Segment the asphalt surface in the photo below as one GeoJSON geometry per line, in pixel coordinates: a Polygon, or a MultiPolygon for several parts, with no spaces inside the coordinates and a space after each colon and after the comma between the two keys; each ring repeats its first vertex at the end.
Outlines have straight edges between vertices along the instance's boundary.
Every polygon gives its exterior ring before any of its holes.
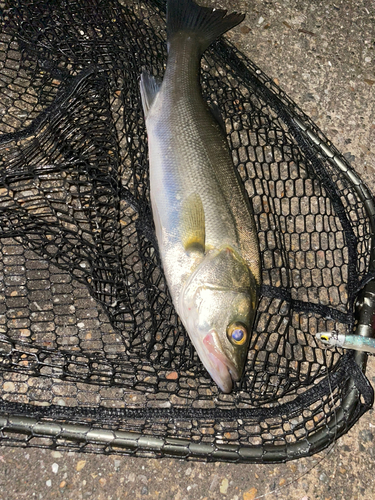
{"type": "MultiPolygon", "coordinates": [[[[17,500],[22,498],[78,500],[88,498],[102,500],[128,499],[199,500],[215,499],[238,500],[253,500],[257,498],[301,500],[373,499],[375,494],[375,421],[374,414],[371,409],[346,435],[338,440],[333,448],[313,457],[278,465],[237,465],[220,463],[212,464],[165,459],[161,460],[116,456],[104,456],[35,449],[0,448],[0,500],[17,500]]],[[[314,121],[351,163],[370,188],[375,192],[375,110],[374,103],[375,81],[375,4],[371,1],[293,1],[219,1],[205,3],[248,13],[245,21],[230,34],[231,40],[287,93],[314,121]]],[[[375,360],[369,359],[367,376],[375,384],[375,360]]]]}

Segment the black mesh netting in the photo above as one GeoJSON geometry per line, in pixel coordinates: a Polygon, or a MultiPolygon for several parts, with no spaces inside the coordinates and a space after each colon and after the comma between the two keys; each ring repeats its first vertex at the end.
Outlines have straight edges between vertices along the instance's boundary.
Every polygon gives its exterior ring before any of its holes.
{"type": "Polygon", "coordinates": [[[202,367],[172,305],[159,260],[149,201],[147,143],[138,87],[142,67],[162,76],[166,59],[164,3],[156,0],[119,3],[115,0],[21,1],[2,2],[2,28],[0,38],[0,245],[0,360],[2,392],[0,424],[2,444],[45,446],[95,451],[228,460],[269,461],[284,460],[314,453],[345,432],[372,404],[372,390],[354,356],[341,350],[320,350],[313,335],[319,331],[351,332],[355,325],[355,299],[374,274],[372,247],[374,213],[371,195],[342,157],[307,117],[250,61],[229,44],[219,41],[204,54],[201,82],[207,100],[217,103],[225,120],[233,158],[253,204],[262,255],[263,287],[244,376],[231,394],[222,394],[202,367]]]}

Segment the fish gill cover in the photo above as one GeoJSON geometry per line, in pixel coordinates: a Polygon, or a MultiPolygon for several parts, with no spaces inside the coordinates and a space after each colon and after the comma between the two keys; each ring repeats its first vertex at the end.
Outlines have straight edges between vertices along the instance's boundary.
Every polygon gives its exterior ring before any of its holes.
{"type": "Polygon", "coordinates": [[[119,3],[115,0],[31,1],[2,2],[0,45],[0,252],[0,365],[1,371],[0,444],[56,447],[95,452],[257,462],[282,461],[317,452],[349,429],[372,404],[373,391],[362,371],[365,355],[321,348],[314,335],[321,331],[353,332],[358,293],[373,296],[374,258],[372,243],[375,211],[371,195],[339,153],[295,104],[250,61],[224,40],[217,41],[204,55],[200,74],[204,98],[218,107],[224,120],[234,162],[253,205],[261,252],[262,286],[255,328],[252,335],[244,376],[230,394],[222,394],[203,367],[173,307],[162,270],[155,237],[150,206],[146,133],[139,92],[139,78],[143,68],[162,78],[166,56],[164,2],[156,0],[119,3]]]}

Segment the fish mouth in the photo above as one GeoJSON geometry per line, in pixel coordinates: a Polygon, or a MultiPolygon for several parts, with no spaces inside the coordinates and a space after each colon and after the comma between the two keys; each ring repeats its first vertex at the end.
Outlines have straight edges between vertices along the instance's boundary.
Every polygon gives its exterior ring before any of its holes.
{"type": "Polygon", "coordinates": [[[204,337],[203,341],[208,357],[207,363],[205,363],[205,367],[210,374],[212,378],[221,390],[225,393],[231,392],[233,386],[233,382],[239,380],[239,376],[238,369],[230,359],[223,353],[215,331],[211,331],[204,337]]]}

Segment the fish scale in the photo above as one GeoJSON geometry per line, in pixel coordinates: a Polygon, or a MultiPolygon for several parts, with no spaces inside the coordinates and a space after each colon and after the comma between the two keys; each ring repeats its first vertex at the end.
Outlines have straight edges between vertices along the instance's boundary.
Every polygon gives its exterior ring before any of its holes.
{"type": "MultiPolygon", "coordinates": [[[[199,69],[199,59],[195,54],[196,48],[192,46],[192,40],[186,41],[181,37],[170,52],[167,69],[157,100],[147,119],[148,135],[157,134],[160,127],[165,131],[164,136],[160,135],[160,139],[164,144],[164,154],[156,153],[152,159],[153,167],[151,174],[151,188],[157,184],[152,181],[154,176],[164,176],[163,189],[152,194],[154,202],[163,207],[162,213],[167,214],[172,210],[182,210],[174,200],[183,191],[185,196],[198,191],[204,204],[207,230],[206,243],[209,248],[230,244],[240,251],[241,244],[238,226],[247,227],[240,234],[248,244],[250,235],[255,235],[254,225],[247,206],[234,169],[226,140],[221,131],[220,126],[215,120],[202,98],[199,82],[195,77],[199,69]],[[170,186],[168,199],[162,196],[166,186],[170,186]],[[178,60],[179,50],[186,56],[178,60]],[[194,65],[188,62],[194,58],[194,65]],[[189,74],[189,78],[179,76],[189,74]],[[173,186],[177,190],[172,193],[173,186]],[[176,131],[180,134],[175,137],[176,131]]],[[[174,220],[170,225],[166,219],[163,226],[172,233],[174,229],[174,220]]],[[[150,157],[154,153],[150,146],[150,157]]]]}
{"type": "Polygon", "coordinates": [[[260,261],[257,234],[250,203],[234,166],[226,138],[220,125],[203,99],[199,79],[200,60],[203,52],[218,36],[240,22],[244,16],[200,7],[191,0],[169,0],[167,4],[168,57],[166,70],[161,86],[145,71],[141,78],[141,92],[147,127],[150,169],[150,194],[158,244],[164,271],[174,305],[205,367],[222,390],[227,393],[232,389],[233,381],[238,380],[242,374],[255,316],[260,284],[260,261]]]}

